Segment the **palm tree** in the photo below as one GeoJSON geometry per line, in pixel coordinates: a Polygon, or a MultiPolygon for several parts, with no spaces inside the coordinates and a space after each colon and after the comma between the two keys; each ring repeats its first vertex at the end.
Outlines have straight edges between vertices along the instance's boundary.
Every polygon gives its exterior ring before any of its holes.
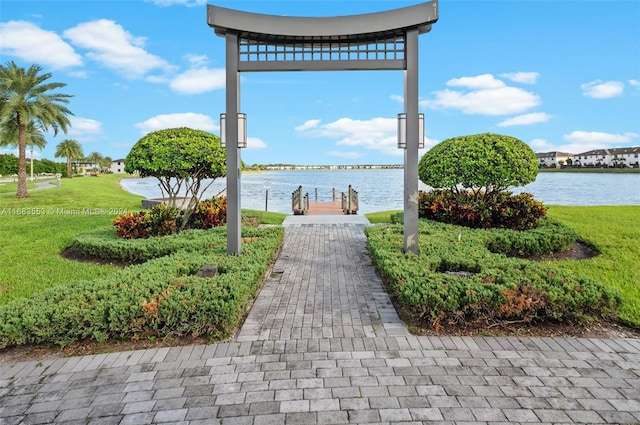
{"type": "Polygon", "coordinates": [[[55,158],[59,158],[63,157],[67,159],[67,176],[72,179],[72,170],[71,163],[73,159],[80,159],[84,157],[83,151],[81,146],[79,142],[75,140],[71,139],[65,139],[56,146],[55,158]]]}
{"type": "Polygon", "coordinates": [[[105,156],[102,161],[101,164],[102,171],[107,173],[110,172],[110,168],[113,162],[113,159],[109,156],[105,156]]]}
{"type": "Polygon", "coordinates": [[[99,174],[101,167],[101,163],[102,163],[104,159],[103,155],[98,152],[94,151],[85,158],[85,161],[89,163],[94,165],[93,170],[94,173],[97,165],[97,170],[99,174]]]}
{"type": "MultiPolygon", "coordinates": [[[[47,142],[45,138],[40,125],[34,121],[30,121],[27,126],[26,131],[26,145],[31,147],[31,177],[33,177],[33,150],[35,146],[41,150],[46,146],[47,142]]],[[[18,147],[18,128],[17,121],[14,119],[6,122],[2,128],[0,128],[0,146],[11,146],[18,147]]]]}
{"type": "Polygon", "coordinates": [[[51,91],[67,85],[63,83],[47,82],[52,76],[51,72],[41,74],[42,68],[38,65],[33,65],[26,69],[17,66],[12,60],[5,65],[0,66],[0,126],[4,127],[14,120],[17,127],[18,137],[18,185],[16,196],[20,198],[27,197],[26,153],[28,126],[30,122],[35,122],[44,132],[52,128],[55,136],[60,128],[65,134],[70,123],[68,115],[73,115],[65,105],[72,96],[60,93],[52,93],[51,91]]]}

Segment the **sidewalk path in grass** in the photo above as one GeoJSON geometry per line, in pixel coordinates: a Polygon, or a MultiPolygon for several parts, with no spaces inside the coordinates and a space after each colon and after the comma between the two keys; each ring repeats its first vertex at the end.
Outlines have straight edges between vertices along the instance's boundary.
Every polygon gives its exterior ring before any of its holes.
{"type": "Polygon", "coordinates": [[[367,251],[364,230],[367,218],[356,216],[289,216],[285,222],[285,244],[244,324],[234,339],[226,343],[143,350],[0,365],[0,424],[43,423],[100,424],[338,424],[640,424],[640,340],[631,338],[601,339],[586,338],[476,337],[413,337],[401,323],[384,290],[367,251]]]}

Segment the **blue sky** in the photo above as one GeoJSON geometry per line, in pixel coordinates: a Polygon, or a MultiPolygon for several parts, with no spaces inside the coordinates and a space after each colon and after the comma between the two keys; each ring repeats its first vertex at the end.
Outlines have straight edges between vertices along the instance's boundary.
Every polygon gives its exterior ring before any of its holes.
{"type": "MultiPolygon", "coordinates": [[[[450,137],[487,132],[511,135],[525,141],[537,152],[556,150],[577,153],[594,148],[640,146],[640,1],[570,1],[532,0],[474,1],[440,0],[440,18],[430,33],[420,36],[419,95],[421,112],[426,114],[426,148],[450,137]]],[[[14,61],[24,68],[36,63],[53,74],[52,81],[67,83],[62,91],[71,95],[72,126],[67,135],[48,136],[48,146],[34,156],[54,159],[55,145],[67,137],[81,141],[85,154],[96,151],[116,159],[125,157],[134,143],[146,133],[164,128],[186,126],[219,134],[219,115],[224,109],[224,41],[206,25],[206,2],[193,0],[106,1],[2,0],[0,7],[0,62],[14,61]]],[[[402,111],[403,73],[399,71],[241,73],[241,110],[248,115],[248,148],[241,151],[246,164],[286,163],[305,164],[402,164],[402,151],[396,148],[396,115],[402,111]]],[[[209,4],[251,12],[293,16],[340,16],[388,10],[422,3],[418,1],[381,0],[213,1],[209,4]]]]}

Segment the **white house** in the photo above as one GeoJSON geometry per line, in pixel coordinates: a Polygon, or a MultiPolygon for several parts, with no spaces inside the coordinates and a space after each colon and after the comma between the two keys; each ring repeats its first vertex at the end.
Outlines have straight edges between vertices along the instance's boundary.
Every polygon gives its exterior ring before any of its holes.
{"type": "Polygon", "coordinates": [[[552,151],[553,152],[536,153],[537,159],[538,157],[539,167],[552,168],[558,167],[562,165],[567,163],[567,159],[573,158],[573,154],[564,152],[552,151]],[[562,164],[559,162],[562,161],[562,164]]]}
{"type": "Polygon", "coordinates": [[[627,147],[623,148],[597,149],[574,155],[574,165],[579,165],[583,167],[616,167],[623,168],[625,167],[640,168],[640,161],[639,157],[640,153],[640,147],[627,147]]]}
{"type": "Polygon", "coordinates": [[[113,161],[110,167],[110,172],[113,173],[125,173],[125,169],[124,171],[125,165],[125,159],[118,159],[113,161]]]}

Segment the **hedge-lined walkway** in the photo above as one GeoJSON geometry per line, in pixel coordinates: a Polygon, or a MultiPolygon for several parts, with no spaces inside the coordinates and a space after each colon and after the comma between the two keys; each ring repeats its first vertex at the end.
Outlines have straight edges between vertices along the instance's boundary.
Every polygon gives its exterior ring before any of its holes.
{"type": "Polygon", "coordinates": [[[349,224],[321,224],[327,220],[311,217],[299,218],[290,216],[284,224],[286,233],[283,249],[237,337],[237,341],[305,339],[310,338],[376,337],[409,335],[385,292],[367,251],[365,235],[363,229],[367,218],[353,218],[349,224]]]}
{"type": "Polygon", "coordinates": [[[578,424],[595,423],[627,424],[640,423],[640,339],[452,337],[417,337],[409,335],[396,317],[368,255],[361,217],[320,216],[285,222],[286,232],[284,248],[244,327],[233,342],[208,345],[155,349],[0,365],[0,424],[37,423],[121,424],[171,423],[190,424],[345,424],[350,423],[435,424],[578,424]]]}

